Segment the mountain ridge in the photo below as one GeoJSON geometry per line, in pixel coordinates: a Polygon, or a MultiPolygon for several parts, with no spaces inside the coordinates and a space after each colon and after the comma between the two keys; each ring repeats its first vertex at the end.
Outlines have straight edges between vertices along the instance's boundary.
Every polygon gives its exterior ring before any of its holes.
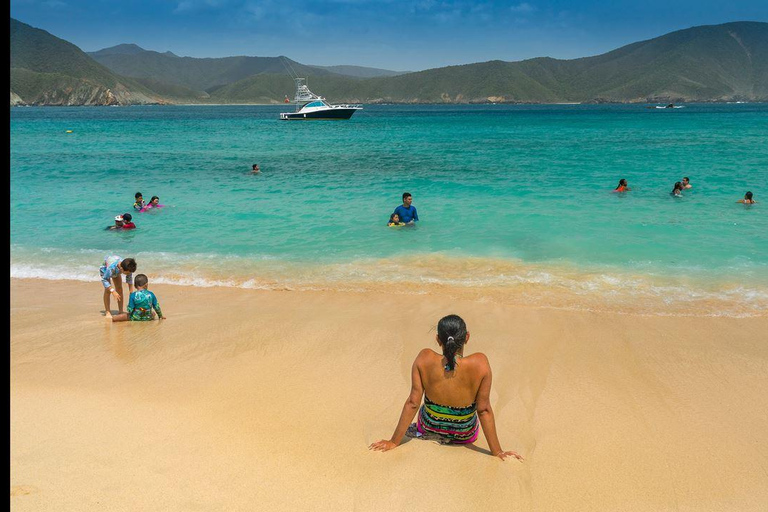
{"type": "MultiPolygon", "coordinates": [[[[56,48],[51,39],[34,55],[13,49],[33,45],[14,36],[14,22],[12,18],[12,63],[11,103],[43,104],[64,94],[54,89],[72,88],[74,84],[110,84],[123,95],[117,105],[138,102],[177,103],[280,103],[286,95],[293,96],[293,83],[286,68],[309,79],[309,86],[332,101],[372,103],[559,103],[726,101],[768,101],[768,22],[734,22],[688,28],[621,47],[602,54],[569,60],[541,57],[511,62],[498,60],[444,67],[394,75],[377,75],[378,69],[353,66],[314,66],[302,64],[284,57],[232,57],[200,59],[150,51],[133,44],[125,44],[86,54],[73,45],[48,34],[69,51],[56,48]],[[38,88],[48,88],[48,95],[36,96],[29,102],[29,91],[36,79],[38,88]],[[50,53],[68,55],[57,63],[51,63],[50,53]],[[349,76],[335,71],[370,73],[374,76],[349,76]],[[20,71],[18,55],[24,55],[25,71],[20,71]]],[[[24,32],[25,37],[34,39],[46,32],[15,22],[31,29],[24,32]]]]}

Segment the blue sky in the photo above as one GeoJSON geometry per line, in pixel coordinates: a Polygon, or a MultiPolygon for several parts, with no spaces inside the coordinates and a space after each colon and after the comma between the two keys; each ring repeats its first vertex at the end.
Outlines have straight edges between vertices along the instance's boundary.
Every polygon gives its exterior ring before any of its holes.
{"type": "Polygon", "coordinates": [[[11,0],[12,17],[71,42],[88,52],[123,43],[134,43],[148,50],[171,51],[180,56],[204,57],[285,55],[302,63],[321,65],[352,64],[398,70],[416,70],[497,59],[511,61],[542,56],[568,59],[598,54],[630,43],[691,26],[739,21],[768,21],[768,0],[743,1],[679,0],[592,1],[538,0],[515,1],[415,0],[335,0],[325,1],[287,0],[11,0]]]}

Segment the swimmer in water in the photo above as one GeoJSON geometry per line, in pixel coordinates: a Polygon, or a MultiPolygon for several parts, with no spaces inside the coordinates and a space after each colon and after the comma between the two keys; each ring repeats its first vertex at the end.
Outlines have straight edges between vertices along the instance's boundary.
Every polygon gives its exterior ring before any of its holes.
{"type": "Polygon", "coordinates": [[[690,189],[693,187],[692,186],[688,177],[687,176],[682,178],[682,182],[681,182],[683,190],[684,189],[690,189]]]}
{"type": "Polygon", "coordinates": [[[152,196],[151,200],[150,201],[143,210],[147,210],[153,208],[160,208],[164,206],[159,204],[159,197],[157,196],[152,196]]]}
{"type": "Polygon", "coordinates": [[[400,221],[400,217],[397,213],[393,213],[390,217],[389,221],[387,225],[388,226],[392,227],[393,226],[402,226],[406,225],[405,223],[400,221]]]}
{"type": "Polygon", "coordinates": [[[620,180],[617,186],[614,190],[614,192],[623,192],[631,190],[628,186],[627,181],[626,179],[620,179],[620,180]]]}
{"type": "Polygon", "coordinates": [[[681,182],[676,182],[674,186],[673,190],[670,194],[674,197],[682,197],[682,191],[683,187],[681,182]]]}
{"type": "Polygon", "coordinates": [[[260,169],[258,165],[259,164],[253,164],[251,173],[253,174],[257,174],[260,173],[260,169]]]}
{"type": "Polygon", "coordinates": [[[753,194],[750,190],[745,194],[744,198],[737,201],[738,203],[749,204],[755,204],[756,202],[753,198],[753,194]]]}
{"type": "Polygon", "coordinates": [[[146,206],[146,204],[140,191],[135,194],[135,203],[133,204],[133,208],[137,211],[142,211],[146,206]]]}
{"type": "Polygon", "coordinates": [[[104,230],[118,230],[123,228],[124,223],[124,219],[122,215],[119,215],[114,218],[114,225],[107,226],[104,230]]]}
{"type": "Polygon", "coordinates": [[[128,213],[124,213],[122,217],[124,221],[122,228],[123,229],[135,229],[136,225],[132,222],[132,215],[128,213]]]}

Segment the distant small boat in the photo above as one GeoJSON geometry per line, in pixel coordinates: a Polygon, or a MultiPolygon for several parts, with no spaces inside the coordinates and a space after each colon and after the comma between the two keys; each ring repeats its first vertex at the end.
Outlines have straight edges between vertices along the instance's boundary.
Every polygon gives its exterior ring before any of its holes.
{"type": "Polygon", "coordinates": [[[280,113],[280,120],[300,120],[323,119],[348,119],[358,110],[362,109],[362,105],[339,104],[341,105],[328,104],[323,97],[317,95],[311,92],[305,83],[306,78],[294,78],[296,85],[296,93],[293,103],[296,103],[296,112],[280,113]]]}
{"type": "Polygon", "coordinates": [[[654,108],[659,109],[670,109],[683,108],[683,106],[677,106],[671,103],[665,106],[657,106],[654,108]]]}

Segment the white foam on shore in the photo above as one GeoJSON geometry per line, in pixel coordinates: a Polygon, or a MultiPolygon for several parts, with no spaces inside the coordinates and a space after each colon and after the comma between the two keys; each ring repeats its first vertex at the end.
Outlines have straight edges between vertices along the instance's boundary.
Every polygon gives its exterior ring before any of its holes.
{"type": "MultiPolygon", "coordinates": [[[[228,256],[224,257],[213,254],[180,255],[164,252],[136,253],[140,272],[148,274],[151,283],[198,287],[223,287],[262,290],[299,291],[382,291],[404,294],[438,293],[505,303],[568,309],[625,312],[660,315],[750,317],[767,315],[768,309],[768,286],[746,286],[740,283],[714,282],[654,275],[649,272],[591,271],[562,264],[529,264],[501,258],[461,258],[435,254],[410,255],[407,261],[388,259],[367,259],[338,263],[314,263],[283,261],[272,258],[228,256]]],[[[21,261],[12,253],[11,277],[22,279],[68,280],[87,282],[98,282],[98,264],[85,264],[91,261],[99,262],[106,253],[96,250],[78,250],[63,254],[57,251],[39,251],[39,263],[29,263],[30,254],[24,254],[21,261]]]]}

